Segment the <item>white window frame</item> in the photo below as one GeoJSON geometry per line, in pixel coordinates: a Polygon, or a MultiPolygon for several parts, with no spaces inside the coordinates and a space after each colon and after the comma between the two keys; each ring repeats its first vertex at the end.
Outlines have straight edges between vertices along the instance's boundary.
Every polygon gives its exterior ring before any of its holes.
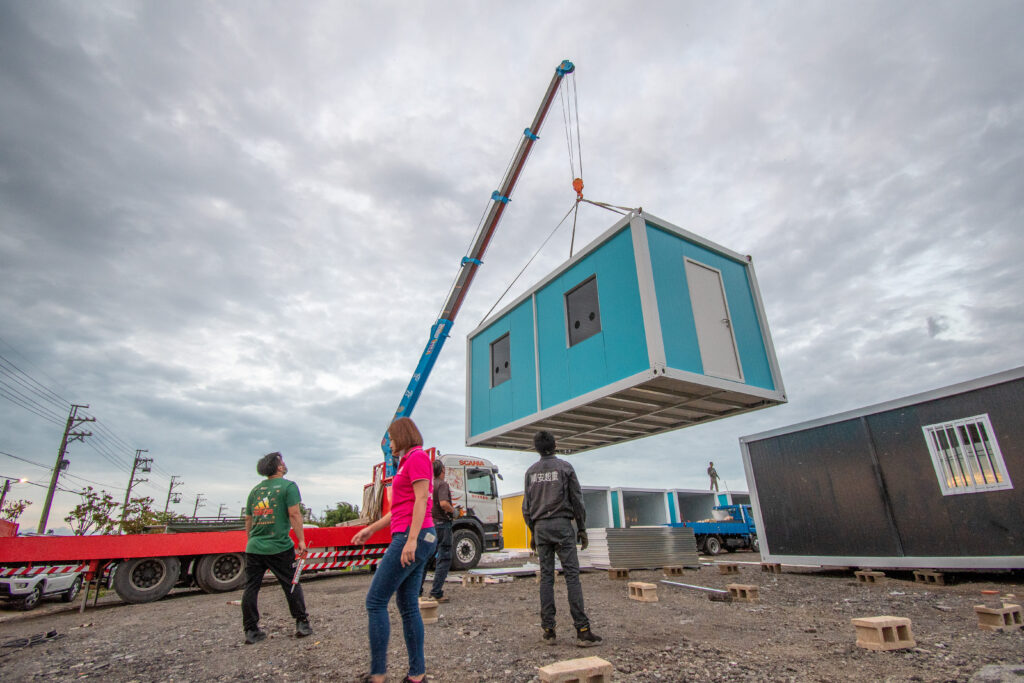
{"type": "Polygon", "coordinates": [[[938,482],[943,496],[1013,489],[998,442],[987,413],[981,415],[928,425],[922,427],[925,441],[930,453],[938,482]],[[978,439],[972,437],[971,426],[977,431],[978,439]],[[946,441],[947,447],[943,447],[942,440],[946,441]],[[987,446],[982,434],[987,436],[987,446]]]}

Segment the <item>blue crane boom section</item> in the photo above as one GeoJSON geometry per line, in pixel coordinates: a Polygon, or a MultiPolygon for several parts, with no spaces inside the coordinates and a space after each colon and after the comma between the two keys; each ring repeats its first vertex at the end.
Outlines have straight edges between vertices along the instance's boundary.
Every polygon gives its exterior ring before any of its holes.
{"type": "MultiPolygon", "coordinates": [[[[467,255],[462,259],[459,271],[439,316],[431,328],[430,336],[411,379],[392,420],[410,416],[448,336],[477,271],[482,264],[482,259],[525,165],[526,161],[560,85],[565,76],[575,70],[574,63],[565,59],[556,69],[531,125],[525,129],[521,141],[498,190],[492,193],[490,207],[467,255]]],[[[381,443],[389,477],[395,473],[391,459],[389,436],[386,430],[381,443]]]]}

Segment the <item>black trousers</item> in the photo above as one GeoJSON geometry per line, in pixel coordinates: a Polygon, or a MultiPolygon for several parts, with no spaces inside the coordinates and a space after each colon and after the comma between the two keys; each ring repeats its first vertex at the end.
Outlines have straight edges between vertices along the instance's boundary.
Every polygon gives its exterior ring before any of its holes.
{"type": "Polygon", "coordinates": [[[258,596],[265,572],[270,570],[279,583],[285,594],[291,615],[296,620],[308,620],[301,583],[296,585],[293,593],[291,582],[294,572],[296,557],[294,549],[289,549],[280,553],[269,555],[246,553],[246,581],[242,599],[243,630],[248,631],[255,630],[258,626],[260,618],[258,607],[258,596]]]}
{"type": "Polygon", "coordinates": [[[554,595],[555,557],[557,555],[561,563],[566,584],[569,606],[574,625],[578,629],[589,626],[589,621],[584,610],[584,601],[579,575],[579,565],[575,542],[576,534],[569,519],[565,518],[538,519],[534,525],[534,538],[540,566],[540,588],[541,624],[543,628],[554,628],[556,611],[554,595]]]}

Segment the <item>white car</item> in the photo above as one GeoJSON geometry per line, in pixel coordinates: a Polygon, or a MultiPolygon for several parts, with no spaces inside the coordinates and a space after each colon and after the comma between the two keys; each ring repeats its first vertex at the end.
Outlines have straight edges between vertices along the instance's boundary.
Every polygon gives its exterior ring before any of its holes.
{"type": "Polygon", "coordinates": [[[33,576],[16,576],[0,578],[0,598],[12,602],[21,609],[28,610],[35,608],[44,597],[58,596],[65,602],[72,602],[80,591],[83,584],[82,572],[68,572],[57,574],[40,574],[33,576]]]}

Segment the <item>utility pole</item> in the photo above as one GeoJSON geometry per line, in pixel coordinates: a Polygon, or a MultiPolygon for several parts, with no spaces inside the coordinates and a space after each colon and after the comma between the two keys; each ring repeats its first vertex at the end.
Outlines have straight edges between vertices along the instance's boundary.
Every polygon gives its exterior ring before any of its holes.
{"type": "Polygon", "coordinates": [[[204,505],[205,501],[203,498],[204,494],[198,493],[196,497],[196,500],[193,515],[193,519],[197,519],[197,514],[198,508],[204,505]]]}
{"type": "Polygon", "coordinates": [[[171,480],[164,512],[166,516],[173,496],[173,502],[178,504],[181,500],[181,493],[174,493],[175,488],[183,485],[183,481],[174,481],[179,479],[177,475],[171,477],[171,480]]]}
{"type": "Polygon", "coordinates": [[[218,520],[220,520],[223,514],[225,508],[227,507],[226,504],[220,504],[218,511],[218,520]]]}
{"type": "Polygon", "coordinates": [[[137,449],[136,452],[124,503],[122,509],[121,521],[122,531],[125,522],[131,491],[135,484],[148,481],[148,479],[135,479],[135,474],[138,467],[143,473],[147,473],[151,472],[152,458],[145,458],[141,457],[141,453],[148,453],[148,449],[137,449]]]}
{"type": "Polygon", "coordinates": [[[50,483],[38,526],[37,533],[44,534],[48,518],[60,474],[70,464],[64,458],[69,443],[76,440],[83,440],[88,436],[92,436],[92,432],[80,432],[72,431],[85,422],[94,422],[96,418],[77,418],[77,412],[79,408],[90,408],[86,405],[72,404],[53,471],[50,483]]]}

